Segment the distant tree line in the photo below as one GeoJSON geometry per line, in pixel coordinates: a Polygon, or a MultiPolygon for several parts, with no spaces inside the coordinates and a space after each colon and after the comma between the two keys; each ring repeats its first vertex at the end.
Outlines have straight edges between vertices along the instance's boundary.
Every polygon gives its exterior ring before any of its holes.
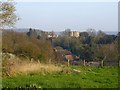
{"type": "Polygon", "coordinates": [[[53,42],[52,43],[45,37],[40,36],[40,38],[37,37],[33,35],[32,37],[29,33],[23,33],[12,31],[3,31],[2,39],[2,52],[6,53],[7,52],[12,53],[19,56],[21,54],[23,54],[27,56],[31,59],[32,58],[35,60],[40,60],[38,61],[46,63],[49,62],[61,62],[60,60],[64,59],[65,58],[60,56],[67,53],[71,53],[80,57],[80,60],[93,61],[106,60],[117,61],[118,59],[119,52],[118,51],[118,43],[120,42],[119,39],[120,34],[118,32],[118,35],[108,35],[101,31],[98,31],[97,33],[92,30],[89,30],[85,32],[80,32],[80,36],[78,38],[74,37],[69,37],[71,36],[65,34],[68,34],[68,31],[65,31],[62,35],[57,38],[54,38],[53,42]],[[57,48],[59,52],[55,52],[55,48],[58,47],[60,48],[57,48]],[[60,59],[61,58],[63,59],[60,59]]]}
{"type": "Polygon", "coordinates": [[[70,31],[70,30],[65,31],[62,35],[55,39],[54,42],[54,47],[59,46],[70,51],[75,55],[80,56],[80,59],[84,60],[85,59],[86,61],[101,60],[105,59],[106,60],[118,60],[118,35],[108,35],[106,34],[102,31],[101,30],[97,32],[93,29],[89,29],[85,32],[80,32],[80,34],[79,38],[71,37],[68,35],[70,31]]]}

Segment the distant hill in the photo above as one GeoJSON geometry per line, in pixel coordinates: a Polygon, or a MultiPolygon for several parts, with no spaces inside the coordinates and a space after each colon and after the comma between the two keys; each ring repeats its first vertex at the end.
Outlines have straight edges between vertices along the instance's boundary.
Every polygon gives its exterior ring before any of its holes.
{"type": "Polygon", "coordinates": [[[29,30],[29,28],[16,28],[18,29],[15,28],[13,29],[4,29],[9,31],[10,30],[11,30],[19,32],[28,32],[29,30]]]}
{"type": "Polygon", "coordinates": [[[105,31],[106,34],[113,35],[117,35],[119,33],[116,31],[105,31]]]}
{"type": "MultiPolygon", "coordinates": [[[[104,31],[106,34],[111,35],[117,35],[119,33],[116,31],[104,31]]],[[[54,33],[60,35],[62,33],[58,31],[59,32],[56,32],[54,33]]]]}
{"type": "Polygon", "coordinates": [[[20,29],[15,29],[15,31],[20,32],[28,32],[29,30],[29,28],[18,28],[20,29]]]}
{"type": "MultiPolygon", "coordinates": [[[[17,31],[17,32],[28,32],[29,31],[29,28],[17,28],[17,29],[12,29],[13,30],[17,31]]],[[[105,32],[106,34],[109,34],[109,35],[117,35],[118,34],[118,31],[102,31],[105,32]]],[[[61,34],[61,31],[54,31],[54,33],[59,35],[61,34]]],[[[51,32],[51,31],[47,31],[47,32],[51,32]]],[[[8,28],[7,30],[9,30],[8,28]]],[[[39,30],[41,30],[40,28],[39,30]]],[[[11,30],[11,29],[10,29],[11,30]]],[[[43,30],[44,31],[44,30],[43,30]]]]}

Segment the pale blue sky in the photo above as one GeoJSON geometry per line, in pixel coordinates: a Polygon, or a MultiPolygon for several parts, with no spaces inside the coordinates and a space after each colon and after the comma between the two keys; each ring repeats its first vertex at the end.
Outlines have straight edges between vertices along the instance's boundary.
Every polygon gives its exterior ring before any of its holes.
{"type": "Polygon", "coordinates": [[[48,31],[54,30],[55,31],[62,31],[66,29],[67,28],[71,28],[69,29],[80,31],[84,31],[89,28],[93,28],[97,30],[108,31],[118,31],[118,3],[116,2],[17,2],[16,9],[17,9],[17,13],[21,18],[20,22],[19,20],[16,26],[18,28],[36,28],[48,31]]]}

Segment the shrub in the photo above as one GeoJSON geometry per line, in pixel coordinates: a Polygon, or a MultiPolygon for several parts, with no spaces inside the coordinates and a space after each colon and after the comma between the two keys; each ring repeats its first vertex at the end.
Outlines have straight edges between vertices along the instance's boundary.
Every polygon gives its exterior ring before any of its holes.
{"type": "Polygon", "coordinates": [[[52,46],[50,42],[46,40],[39,40],[35,38],[31,37],[29,37],[25,34],[27,33],[23,33],[11,31],[3,31],[2,42],[2,51],[6,53],[7,52],[12,53],[19,56],[20,54],[24,54],[24,55],[29,57],[30,59],[33,58],[35,60],[39,60],[44,62],[48,62],[49,60],[53,60],[54,62],[54,54],[52,46]]]}

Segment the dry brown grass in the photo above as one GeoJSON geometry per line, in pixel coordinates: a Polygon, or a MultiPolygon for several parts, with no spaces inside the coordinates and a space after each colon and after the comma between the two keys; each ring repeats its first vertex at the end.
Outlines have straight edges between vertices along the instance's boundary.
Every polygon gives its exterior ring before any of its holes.
{"type": "Polygon", "coordinates": [[[58,72],[62,70],[63,69],[59,67],[52,64],[48,64],[34,63],[36,62],[32,63],[34,62],[31,63],[23,64],[18,67],[17,66],[17,71],[20,72],[28,74],[31,73],[38,73],[36,72],[40,73],[38,72],[45,74],[43,73],[47,73],[58,72]]]}
{"type": "Polygon", "coordinates": [[[31,62],[27,60],[22,60],[18,59],[14,60],[15,59],[11,60],[7,60],[7,61],[4,67],[5,69],[5,71],[6,75],[10,76],[18,74],[29,74],[33,73],[31,74],[39,73],[43,74],[48,73],[58,72],[62,71],[62,67],[59,67],[53,64],[44,64],[36,62],[32,61],[34,62],[31,62]]]}

